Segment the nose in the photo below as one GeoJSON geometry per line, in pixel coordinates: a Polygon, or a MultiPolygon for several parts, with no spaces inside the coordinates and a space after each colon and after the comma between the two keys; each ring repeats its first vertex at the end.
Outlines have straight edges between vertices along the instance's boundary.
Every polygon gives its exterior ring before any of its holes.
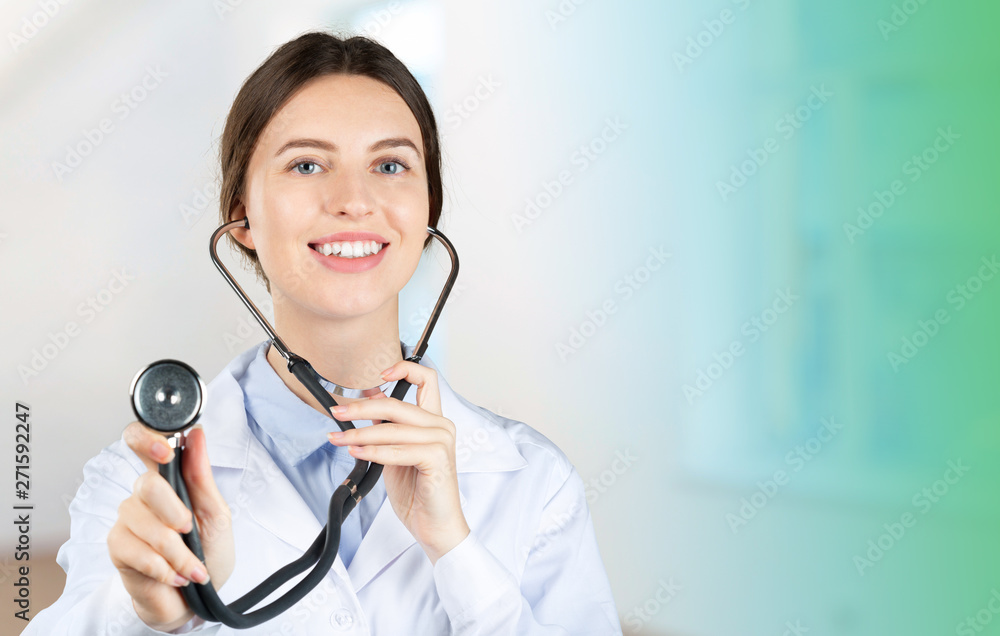
{"type": "Polygon", "coordinates": [[[332,183],[328,192],[325,209],[330,213],[336,216],[348,216],[360,218],[374,213],[375,201],[367,179],[367,173],[362,170],[350,170],[344,169],[339,171],[332,183]]]}

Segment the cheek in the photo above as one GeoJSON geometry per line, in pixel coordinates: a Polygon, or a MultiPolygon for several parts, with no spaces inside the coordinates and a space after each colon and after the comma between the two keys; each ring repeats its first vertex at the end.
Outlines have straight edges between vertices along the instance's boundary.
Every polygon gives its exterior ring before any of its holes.
{"type": "Polygon", "coordinates": [[[288,225],[269,215],[266,220],[259,220],[256,227],[251,219],[251,228],[255,227],[254,236],[257,257],[266,275],[273,281],[287,281],[308,276],[309,272],[305,270],[311,263],[303,261],[295,256],[296,244],[295,237],[291,234],[288,225]]]}
{"type": "Polygon", "coordinates": [[[251,227],[256,229],[254,239],[259,257],[263,263],[267,261],[279,262],[288,258],[295,245],[294,229],[294,211],[301,208],[301,203],[292,197],[290,193],[285,193],[276,188],[259,188],[252,200],[254,205],[248,213],[251,218],[251,227]]]}
{"type": "Polygon", "coordinates": [[[421,266],[423,251],[423,247],[422,236],[426,236],[426,232],[420,235],[414,235],[414,239],[406,246],[405,252],[399,260],[399,264],[396,274],[397,278],[396,285],[401,289],[407,285],[417,273],[421,266]]]}

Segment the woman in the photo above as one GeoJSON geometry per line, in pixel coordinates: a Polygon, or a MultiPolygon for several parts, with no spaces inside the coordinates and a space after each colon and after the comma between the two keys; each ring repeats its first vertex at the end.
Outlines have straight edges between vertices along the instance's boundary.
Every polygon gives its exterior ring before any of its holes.
{"type": "Polygon", "coordinates": [[[86,483],[71,506],[72,534],[57,556],[68,580],[61,598],[31,621],[26,634],[151,634],[196,632],[210,634],[610,634],[621,633],[578,474],[561,451],[536,431],[470,404],[453,392],[430,361],[407,362],[408,348],[398,340],[398,294],[413,274],[442,208],[439,143],[433,113],[417,81],[387,49],[369,40],[308,33],[282,46],[244,82],[229,114],[221,146],[223,223],[248,217],[249,229],[231,233],[272,296],[275,328],[291,350],[309,360],[321,376],[346,387],[372,387],[404,379],[413,385],[405,399],[340,399],[334,418],[354,421],[358,429],[338,433],[319,403],[291,376],[279,354],[266,341],[239,356],[211,383],[201,426],[189,432],[183,469],[204,545],[207,571],[177,534],[191,530],[191,515],[156,469],[174,456],[161,437],[136,422],[85,467],[86,483]],[[323,583],[290,610],[272,620],[242,632],[200,620],[185,604],[179,586],[210,580],[227,603],[243,595],[276,570],[301,555],[326,522],[329,497],[357,458],[384,464],[383,478],[345,521],[337,561],[323,583]]]}

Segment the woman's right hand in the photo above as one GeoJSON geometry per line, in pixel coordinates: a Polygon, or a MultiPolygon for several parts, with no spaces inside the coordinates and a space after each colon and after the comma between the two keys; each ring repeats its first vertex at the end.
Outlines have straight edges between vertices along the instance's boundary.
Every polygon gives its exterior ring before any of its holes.
{"type": "Polygon", "coordinates": [[[118,507],[118,518],[108,534],[108,546],[112,561],[119,571],[139,618],[152,628],[168,632],[182,626],[195,615],[184,600],[179,588],[189,581],[204,582],[209,576],[216,589],[220,589],[235,568],[235,554],[230,509],[213,481],[204,432],[199,426],[189,431],[186,439],[181,468],[195,515],[208,570],[185,544],[179,532],[191,531],[192,515],[159,472],[159,465],[173,460],[174,452],[166,443],[166,438],[138,422],[131,422],[122,435],[128,445],[146,464],[147,471],[136,480],[132,494],[118,507]]]}

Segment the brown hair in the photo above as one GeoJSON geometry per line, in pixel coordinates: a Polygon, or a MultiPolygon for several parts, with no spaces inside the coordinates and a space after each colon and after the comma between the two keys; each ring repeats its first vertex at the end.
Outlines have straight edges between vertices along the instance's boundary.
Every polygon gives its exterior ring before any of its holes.
{"type": "MultiPolygon", "coordinates": [[[[402,62],[383,46],[363,36],[354,36],[343,40],[327,32],[309,32],[282,45],[245,80],[230,109],[221,141],[220,156],[221,170],[220,215],[222,223],[230,222],[233,209],[244,196],[248,167],[259,137],[277,112],[294,93],[309,81],[321,76],[337,74],[366,76],[381,82],[395,90],[411,110],[420,128],[425,157],[429,202],[429,225],[436,228],[443,204],[443,192],[441,178],[441,157],[437,126],[431,107],[420,85],[402,62]]],[[[246,248],[230,235],[230,239],[256,271],[258,278],[270,289],[268,280],[254,250],[246,248]]],[[[432,239],[428,236],[425,247],[432,239]]]]}

